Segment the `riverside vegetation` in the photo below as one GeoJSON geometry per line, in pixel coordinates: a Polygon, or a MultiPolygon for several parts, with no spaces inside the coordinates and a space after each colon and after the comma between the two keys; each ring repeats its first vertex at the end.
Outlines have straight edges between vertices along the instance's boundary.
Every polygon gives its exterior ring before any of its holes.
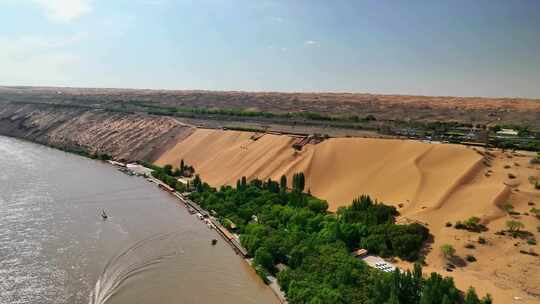
{"type": "Polygon", "coordinates": [[[154,176],[170,184],[192,192],[189,197],[217,217],[224,226],[239,233],[242,244],[253,258],[255,270],[267,282],[268,275],[275,275],[290,304],[305,303],[435,304],[463,303],[468,304],[487,304],[492,302],[490,295],[480,299],[472,287],[464,295],[456,288],[452,278],[433,273],[424,278],[419,262],[415,264],[413,271],[386,273],[370,268],[366,263],[350,254],[355,248],[366,248],[371,253],[387,257],[396,256],[409,261],[417,261],[422,246],[429,236],[428,228],[418,224],[397,225],[394,221],[399,212],[393,207],[379,203],[364,195],[353,201],[350,207],[342,207],[335,213],[327,212],[328,204],[324,201],[304,192],[305,178],[303,172],[293,175],[292,189],[287,188],[287,179],[284,175],[279,182],[271,180],[263,181],[256,179],[249,181],[244,177],[238,180],[236,187],[224,186],[216,189],[203,182],[197,174],[187,189],[173,182],[170,165],[163,168],[152,165],[154,176]]]}

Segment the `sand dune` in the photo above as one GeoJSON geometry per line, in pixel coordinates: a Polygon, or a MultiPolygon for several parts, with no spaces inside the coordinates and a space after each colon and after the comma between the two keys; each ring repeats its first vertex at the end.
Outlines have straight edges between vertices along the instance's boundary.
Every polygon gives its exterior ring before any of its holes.
{"type": "MultiPolygon", "coordinates": [[[[306,188],[313,194],[328,201],[331,210],[347,205],[356,197],[362,194],[368,194],[380,201],[397,206],[401,214],[399,221],[404,222],[418,221],[427,224],[435,239],[427,258],[427,271],[437,271],[454,277],[457,285],[463,290],[472,285],[482,294],[491,293],[499,303],[511,303],[517,297],[521,303],[540,303],[540,276],[536,275],[534,280],[527,273],[540,273],[540,263],[538,258],[518,253],[520,249],[529,250],[531,246],[525,242],[494,234],[503,228],[509,217],[502,207],[510,202],[519,211],[523,213],[529,210],[531,202],[540,206],[540,191],[534,189],[527,180],[531,175],[540,178],[540,168],[528,164],[528,157],[500,152],[490,152],[490,157],[483,151],[459,145],[429,144],[416,141],[401,140],[353,138],[333,138],[316,145],[307,145],[300,151],[293,150],[293,137],[267,134],[261,137],[245,132],[198,129],[190,136],[179,142],[156,161],[158,165],[170,164],[178,166],[182,158],[194,167],[204,180],[215,186],[226,184],[234,185],[240,177],[278,179],[285,174],[291,182],[292,173],[303,171],[306,176],[306,188]],[[445,223],[465,220],[472,216],[478,216],[490,230],[480,235],[488,240],[488,245],[477,245],[476,250],[465,249],[465,244],[477,241],[479,234],[447,227],[445,223]],[[461,258],[473,253],[479,261],[459,268],[451,273],[445,271],[445,262],[438,248],[445,243],[453,244],[461,258]],[[507,175],[511,172],[518,177],[511,179],[507,175]]],[[[537,238],[537,220],[529,215],[518,217],[537,238]]]]}
{"type": "Polygon", "coordinates": [[[419,211],[426,208],[437,208],[469,171],[474,169],[482,158],[478,153],[464,147],[455,145],[426,144],[414,141],[350,138],[333,138],[316,145],[306,145],[302,151],[295,151],[292,147],[293,138],[287,136],[265,135],[255,141],[251,139],[252,133],[245,132],[210,130],[197,130],[194,134],[179,143],[156,161],[157,165],[172,164],[177,166],[182,158],[194,166],[204,179],[213,185],[233,184],[243,176],[250,178],[269,178],[277,179],[284,174],[290,178],[295,172],[304,171],[307,180],[306,187],[315,195],[328,200],[331,211],[348,204],[357,196],[367,193],[384,202],[396,204],[402,203],[408,212],[419,211]]]}

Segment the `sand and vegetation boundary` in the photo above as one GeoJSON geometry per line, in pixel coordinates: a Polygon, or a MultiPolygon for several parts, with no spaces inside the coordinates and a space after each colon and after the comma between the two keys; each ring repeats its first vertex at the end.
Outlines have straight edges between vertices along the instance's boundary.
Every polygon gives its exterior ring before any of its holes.
{"type": "Polygon", "coordinates": [[[493,303],[490,296],[479,299],[474,289],[470,288],[464,296],[456,287],[451,278],[445,278],[435,273],[426,278],[422,276],[421,265],[417,263],[413,271],[386,273],[371,268],[350,253],[361,245],[373,253],[385,256],[398,256],[407,260],[417,260],[423,243],[430,237],[427,228],[419,224],[395,224],[396,208],[376,203],[368,196],[362,196],[353,202],[350,207],[341,207],[337,213],[328,213],[326,202],[303,192],[305,185],[305,177],[303,173],[293,175],[292,188],[288,187],[287,178],[283,175],[279,182],[270,180],[264,181],[256,179],[249,181],[244,177],[237,181],[236,188],[224,185],[218,190],[205,183],[197,175],[187,190],[183,183],[173,183],[173,173],[170,166],[163,168],[152,165],[153,175],[184,191],[191,191],[190,198],[216,217],[223,226],[240,235],[240,241],[252,258],[256,271],[266,283],[270,275],[276,277],[289,303],[455,303],[462,300],[466,303],[493,303]]]}

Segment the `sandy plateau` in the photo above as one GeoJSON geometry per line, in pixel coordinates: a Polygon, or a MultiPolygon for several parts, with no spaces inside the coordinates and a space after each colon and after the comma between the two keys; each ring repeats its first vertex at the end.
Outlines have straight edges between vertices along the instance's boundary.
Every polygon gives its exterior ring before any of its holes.
{"type": "MultiPolygon", "coordinates": [[[[194,166],[203,179],[215,187],[224,184],[234,185],[241,176],[276,179],[285,174],[290,182],[293,173],[303,171],[306,175],[306,188],[314,195],[327,200],[331,211],[348,204],[360,194],[368,194],[382,202],[395,205],[401,213],[400,222],[418,221],[427,225],[434,237],[432,243],[428,245],[425,271],[435,271],[453,277],[461,290],[473,285],[480,294],[490,293],[495,299],[495,303],[540,303],[540,257],[519,252],[539,252],[536,245],[528,245],[526,240],[495,234],[506,229],[507,220],[519,220],[538,241],[540,222],[529,210],[533,207],[540,208],[540,192],[531,184],[530,179],[540,179],[540,165],[530,164],[533,154],[468,147],[459,145],[425,143],[406,140],[351,138],[332,138],[315,145],[309,143],[299,151],[292,148],[295,138],[289,136],[230,131],[198,129],[190,135],[180,139],[155,161],[160,165],[170,164],[178,166],[181,159],[194,166]],[[447,222],[464,221],[473,216],[479,217],[488,230],[480,233],[446,227],[447,222]],[[451,244],[456,250],[457,268],[450,272],[446,270],[446,261],[439,249],[442,244],[451,244]],[[477,262],[465,262],[466,255],[476,256],[477,262]],[[508,213],[508,205],[513,206],[513,215],[508,213]],[[485,244],[479,244],[479,237],[487,240],[485,244]],[[465,248],[467,244],[475,245],[473,249],[465,248]]],[[[408,267],[407,263],[401,262],[401,266],[408,267]]]]}

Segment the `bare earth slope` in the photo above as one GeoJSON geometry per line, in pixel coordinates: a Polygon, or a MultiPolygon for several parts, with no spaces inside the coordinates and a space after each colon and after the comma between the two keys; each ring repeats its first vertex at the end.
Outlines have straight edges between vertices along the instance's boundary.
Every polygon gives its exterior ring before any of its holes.
{"type": "Polygon", "coordinates": [[[17,137],[72,151],[83,151],[92,154],[97,152],[109,154],[117,159],[135,160],[142,159],[153,160],[155,156],[168,147],[168,143],[177,141],[191,133],[192,129],[171,118],[153,117],[142,115],[108,112],[97,110],[88,110],[70,107],[8,104],[2,104],[0,111],[0,134],[17,137]]]}
{"type": "MultiPolygon", "coordinates": [[[[300,152],[293,149],[294,137],[267,134],[263,135],[246,132],[199,129],[158,158],[156,163],[178,165],[182,159],[193,165],[204,180],[215,186],[226,184],[234,185],[240,177],[277,179],[285,173],[290,181],[293,173],[303,171],[306,175],[306,187],[311,193],[328,201],[331,211],[348,204],[360,194],[368,194],[388,204],[396,205],[401,214],[399,221],[406,222],[418,221],[427,224],[435,239],[427,256],[427,270],[445,273],[445,262],[438,248],[443,244],[450,243],[456,248],[458,259],[462,262],[467,254],[474,254],[479,261],[472,263],[464,263],[455,270],[446,274],[454,277],[458,286],[464,290],[472,284],[481,294],[490,293],[497,299],[496,303],[512,303],[515,297],[520,298],[519,303],[540,303],[540,258],[522,254],[518,250],[529,250],[534,247],[521,240],[494,234],[499,230],[505,230],[505,222],[511,218],[501,207],[509,202],[519,211],[524,213],[530,209],[529,202],[540,204],[540,191],[534,189],[528,181],[529,176],[540,178],[540,166],[529,164],[530,157],[524,155],[492,152],[489,157],[483,151],[459,145],[431,144],[406,140],[347,138],[333,138],[316,145],[306,145],[300,152]],[[489,230],[480,234],[446,227],[447,222],[463,221],[472,216],[480,217],[489,230]],[[486,245],[477,244],[479,235],[488,240],[486,245]],[[477,249],[467,249],[463,247],[468,243],[474,243],[477,249]],[[516,179],[508,179],[508,172],[518,175],[516,179]]],[[[538,238],[537,228],[539,221],[531,215],[522,215],[516,218],[525,224],[525,229],[538,238]]]]}

